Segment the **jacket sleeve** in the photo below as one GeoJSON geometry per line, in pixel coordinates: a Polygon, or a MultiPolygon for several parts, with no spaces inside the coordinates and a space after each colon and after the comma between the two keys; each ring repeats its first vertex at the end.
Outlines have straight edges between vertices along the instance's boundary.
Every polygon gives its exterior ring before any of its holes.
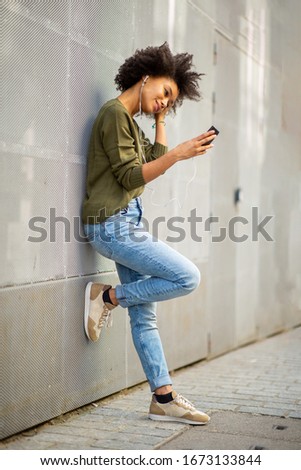
{"type": "Polygon", "coordinates": [[[156,142],[153,145],[150,141],[145,135],[143,131],[140,128],[143,150],[146,161],[149,162],[158,158],[168,152],[168,147],[156,142]]]}
{"type": "Polygon", "coordinates": [[[130,131],[130,127],[127,115],[112,107],[105,113],[101,127],[100,135],[103,148],[109,159],[112,171],[119,184],[123,186],[128,192],[146,184],[142,175],[142,163],[136,151],[134,139],[130,131]]]}

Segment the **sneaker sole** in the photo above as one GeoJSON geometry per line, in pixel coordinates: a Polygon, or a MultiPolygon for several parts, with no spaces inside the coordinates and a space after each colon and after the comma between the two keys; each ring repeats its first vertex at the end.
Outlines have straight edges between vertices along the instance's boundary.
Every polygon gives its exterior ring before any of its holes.
{"type": "Polygon", "coordinates": [[[85,302],[84,321],[84,327],[87,338],[91,341],[94,341],[89,337],[88,328],[88,323],[89,311],[90,297],[91,289],[93,282],[89,282],[86,287],[85,292],[85,302]]]}
{"type": "Polygon", "coordinates": [[[203,425],[207,424],[210,420],[210,417],[208,421],[204,422],[198,422],[178,417],[174,417],[163,415],[159,415],[149,414],[149,418],[156,421],[161,421],[178,422],[186,424],[197,425],[203,425]]]}

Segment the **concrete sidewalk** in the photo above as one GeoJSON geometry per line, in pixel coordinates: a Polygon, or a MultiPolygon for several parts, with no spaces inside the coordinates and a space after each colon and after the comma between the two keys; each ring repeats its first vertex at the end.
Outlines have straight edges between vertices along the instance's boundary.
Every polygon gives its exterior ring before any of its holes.
{"type": "Polygon", "coordinates": [[[141,450],[154,449],[276,449],[301,449],[301,327],[299,327],[241,348],[209,361],[203,361],[173,373],[174,388],[197,406],[212,416],[209,425],[197,427],[175,423],[149,421],[147,416],[150,399],[148,384],[138,386],[72,412],[39,426],[2,441],[0,449],[74,449],[78,450],[101,449],[141,450]]]}

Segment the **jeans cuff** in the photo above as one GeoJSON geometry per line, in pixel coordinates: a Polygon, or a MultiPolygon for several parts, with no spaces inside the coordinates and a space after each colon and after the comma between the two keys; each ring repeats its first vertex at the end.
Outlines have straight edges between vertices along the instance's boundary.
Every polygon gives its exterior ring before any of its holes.
{"type": "Polygon", "coordinates": [[[172,381],[168,373],[167,375],[161,376],[151,381],[150,379],[149,381],[150,387],[152,392],[154,392],[157,388],[168,385],[172,385],[172,381]]]}
{"type": "Polygon", "coordinates": [[[120,306],[124,308],[126,308],[128,307],[125,296],[123,291],[123,287],[120,285],[116,285],[115,288],[115,294],[116,298],[118,301],[120,306]]]}

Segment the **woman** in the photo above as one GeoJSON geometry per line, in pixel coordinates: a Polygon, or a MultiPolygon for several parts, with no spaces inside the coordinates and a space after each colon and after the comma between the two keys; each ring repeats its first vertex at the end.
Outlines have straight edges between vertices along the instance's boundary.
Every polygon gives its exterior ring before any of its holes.
{"type": "Polygon", "coordinates": [[[212,146],[213,132],[207,132],[168,151],[165,127],[165,118],[168,111],[176,109],[186,98],[195,100],[199,99],[198,81],[202,75],[192,71],[192,56],[186,53],[172,55],[167,42],[159,47],[150,47],[138,51],[121,66],[115,79],[120,95],[106,103],[100,110],[93,127],[89,149],[86,194],[83,206],[83,218],[85,233],[92,246],[98,253],[115,261],[120,283],[114,287],[97,283],[87,283],[85,299],[85,331],[90,341],[97,341],[103,326],[109,322],[112,310],[118,305],[128,309],[133,340],[143,368],[153,394],[151,402],[149,417],[156,420],[178,421],[193,424],[205,424],[210,418],[204,413],[199,411],[187,400],[173,390],[156,322],[156,302],[188,294],[198,287],[200,280],[200,273],[194,264],[166,244],[156,239],[144,229],[141,220],[143,211],[140,196],[146,184],[157,178],[178,162],[199,155],[204,155],[212,146]],[[155,142],[151,144],[133,118],[138,113],[154,116],[155,142]]]}

